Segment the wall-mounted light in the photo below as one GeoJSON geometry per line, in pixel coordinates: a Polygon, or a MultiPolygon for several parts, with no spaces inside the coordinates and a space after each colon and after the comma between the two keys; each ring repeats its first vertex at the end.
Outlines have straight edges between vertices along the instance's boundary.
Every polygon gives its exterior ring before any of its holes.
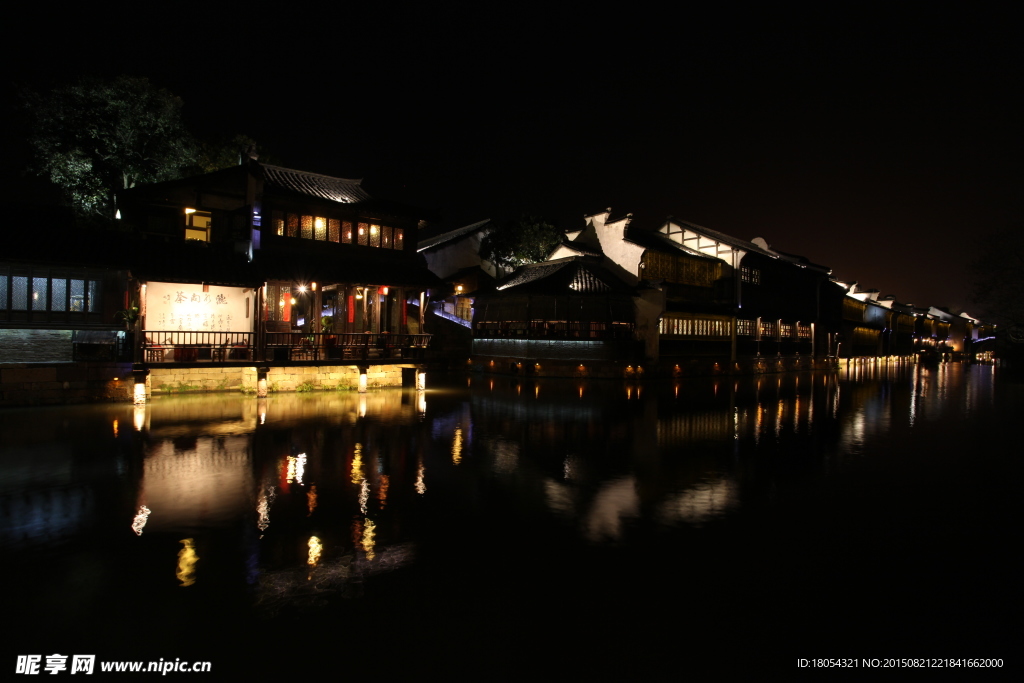
{"type": "Polygon", "coordinates": [[[389,291],[389,286],[385,286],[381,288],[381,294],[384,295],[388,295],[389,291]]]}
{"type": "Polygon", "coordinates": [[[300,293],[304,293],[307,291],[307,287],[305,285],[301,285],[297,288],[300,293]]]}
{"type": "Polygon", "coordinates": [[[360,301],[363,297],[363,288],[357,286],[356,291],[356,299],[360,299],[360,301]]]}
{"type": "Polygon", "coordinates": [[[317,284],[314,280],[314,282],[311,282],[310,285],[311,290],[315,292],[317,289],[317,284]]]}

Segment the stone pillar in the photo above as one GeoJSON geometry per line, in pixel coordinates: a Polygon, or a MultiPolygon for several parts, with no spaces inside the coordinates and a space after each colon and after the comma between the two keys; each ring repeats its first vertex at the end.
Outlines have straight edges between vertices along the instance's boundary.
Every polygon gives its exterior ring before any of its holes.
{"type": "Polygon", "coordinates": [[[367,391],[367,367],[359,367],[358,393],[365,394],[367,391]]]}
{"type": "Polygon", "coordinates": [[[150,371],[140,364],[133,365],[133,379],[134,383],[133,402],[136,405],[143,405],[147,402],[146,387],[146,378],[150,371]]]}
{"type": "Polygon", "coordinates": [[[267,376],[269,369],[265,367],[257,368],[257,387],[256,392],[257,398],[266,398],[268,393],[267,380],[267,376]]]}

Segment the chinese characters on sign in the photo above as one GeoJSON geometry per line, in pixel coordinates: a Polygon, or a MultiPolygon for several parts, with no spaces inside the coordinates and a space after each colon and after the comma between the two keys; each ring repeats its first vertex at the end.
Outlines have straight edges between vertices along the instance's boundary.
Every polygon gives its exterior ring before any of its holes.
{"type": "Polygon", "coordinates": [[[207,286],[205,292],[201,285],[153,282],[148,284],[145,329],[166,331],[243,332],[251,331],[252,323],[248,313],[254,309],[253,290],[229,287],[207,286]]]}

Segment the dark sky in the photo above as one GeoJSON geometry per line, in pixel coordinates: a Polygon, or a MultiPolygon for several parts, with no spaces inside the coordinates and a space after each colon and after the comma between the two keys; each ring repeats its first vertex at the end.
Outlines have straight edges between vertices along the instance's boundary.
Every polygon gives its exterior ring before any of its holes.
{"type": "MultiPolygon", "coordinates": [[[[668,214],[747,239],[761,235],[774,247],[834,268],[834,274],[918,305],[950,305],[973,311],[964,267],[986,232],[1022,224],[1021,55],[1011,14],[856,14],[848,12],[750,15],[738,6],[719,14],[678,13],[566,11],[511,5],[474,6],[473,10],[430,4],[413,11],[397,5],[241,16],[237,13],[135,17],[127,10],[107,16],[65,17],[68,28],[6,44],[7,94],[88,73],[142,75],[183,98],[187,125],[201,137],[248,133],[284,166],[362,179],[372,194],[441,210],[449,226],[531,212],[566,227],[581,226],[583,216],[612,206],[614,213],[634,212],[636,225],[656,227],[668,214]]],[[[17,126],[7,127],[8,159],[24,157],[17,126]]]]}

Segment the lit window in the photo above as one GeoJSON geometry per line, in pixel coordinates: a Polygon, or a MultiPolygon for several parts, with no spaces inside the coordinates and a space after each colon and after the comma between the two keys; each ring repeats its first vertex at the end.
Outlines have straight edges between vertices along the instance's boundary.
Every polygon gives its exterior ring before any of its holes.
{"type": "Polygon", "coordinates": [[[741,281],[752,284],[760,284],[760,270],[744,266],[741,269],[741,281]]]}
{"type": "Polygon", "coordinates": [[[185,208],[185,239],[202,241],[206,242],[210,242],[211,215],[209,212],[199,211],[189,208],[185,208]]]}

